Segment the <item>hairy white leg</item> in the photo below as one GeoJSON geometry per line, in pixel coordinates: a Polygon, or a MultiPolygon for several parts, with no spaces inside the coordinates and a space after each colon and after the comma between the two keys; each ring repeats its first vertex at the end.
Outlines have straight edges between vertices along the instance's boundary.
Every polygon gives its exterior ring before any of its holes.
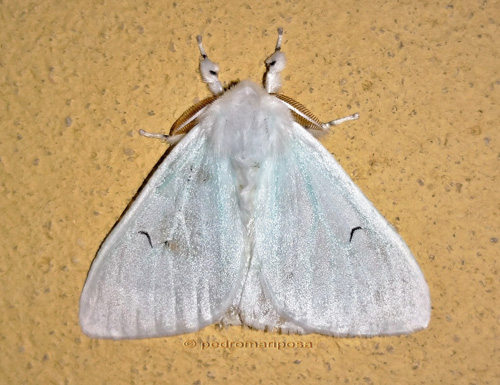
{"type": "Polygon", "coordinates": [[[224,89],[218,77],[219,69],[218,64],[211,61],[208,57],[203,47],[202,42],[202,37],[198,34],[197,41],[201,56],[200,66],[200,70],[202,77],[203,81],[207,84],[210,90],[214,95],[218,95],[223,93],[224,89]]]}
{"type": "Polygon", "coordinates": [[[286,65],[286,61],[285,54],[281,52],[281,45],[283,34],[283,29],[278,27],[278,38],[274,53],[265,61],[267,68],[265,79],[265,88],[268,93],[275,93],[279,91],[281,87],[281,73],[286,65]]]}

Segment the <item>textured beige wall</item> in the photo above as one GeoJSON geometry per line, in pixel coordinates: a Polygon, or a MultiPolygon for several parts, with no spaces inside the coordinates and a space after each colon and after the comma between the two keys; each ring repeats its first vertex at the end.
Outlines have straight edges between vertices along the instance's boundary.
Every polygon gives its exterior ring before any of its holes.
{"type": "Polygon", "coordinates": [[[500,7],[497,1],[431,1],[252,1],[230,5],[225,0],[201,1],[5,1],[0,1],[0,178],[0,280],[0,384],[295,384],[299,383],[366,384],[496,384],[499,380],[499,342],[498,259],[500,243],[499,166],[499,35],[500,7]],[[79,296],[90,265],[99,246],[167,147],[162,142],[139,137],[138,128],[164,132],[192,102],[209,94],[197,71],[198,57],[195,36],[201,33],[211,57],[221,65],[221,80],[262,79],[263,60],[272,52],[278,25],[285,28],[283,51],[289,56],[284,91],[310,108],[319,117],[328,119],[359,111],[362,119],[342,126],[322,140],[373,203],[399,231],[414,253],[429,283],[434,308],[429,329],[409,336],[365,339],[311,336],[284,336],[234,327],[223,331],[211,326],[193,334],[167,338],[120,342],[91,340],[81,333],[77,318],[79,296]],[[200,350],[200,342],[246,341],[309,342],[314,347],[300,349],[224,348],[200,350]],[[199,346],[192,348],[183,345],[193,339],[199,346]]]}

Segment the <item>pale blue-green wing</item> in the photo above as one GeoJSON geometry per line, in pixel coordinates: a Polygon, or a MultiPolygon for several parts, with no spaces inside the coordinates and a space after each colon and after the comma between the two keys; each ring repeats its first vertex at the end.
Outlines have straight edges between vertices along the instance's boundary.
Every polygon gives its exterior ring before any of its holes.
{"type": "Polygon", "coordinates": [[[417,263],[403,240],[363,194],[329,153],[297,124],[291,128],[291,137],[280,153],[268,159],[262,166],[262,182],[258,191],[255,218],[255,242],[253,262],[260,265],[262,285],[266,294],[280,316],[295,323],[306,331],[342,336],[366,336],[409,333],[426,327],[430,317],[430,299],[427,284],[417,263]]]}
{"type": "Polygon", "coordinates": [[[121,220],[103,244],[92,265],[80,301],[80,321],[83,331],[89,336],[101,338],[141,338],[171,335],[195,331],[220,319],[234,299],[243,275],[245,234],[239,212],[234,171],[228,158],[213,153],[204,130],[198,126],[191,131],[165,159],[121,220]]]}

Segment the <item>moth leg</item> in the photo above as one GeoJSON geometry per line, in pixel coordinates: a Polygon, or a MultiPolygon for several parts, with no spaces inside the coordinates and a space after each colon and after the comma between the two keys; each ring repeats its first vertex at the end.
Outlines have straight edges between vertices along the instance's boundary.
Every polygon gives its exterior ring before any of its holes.
{"type": "Polygon", "coordinates": [[[146,131],[142,129],[140,129],[139,132],[139,134],[145,137],[159,139],[163,140],[167,140],[169,137],[169,135],[157,133],[151,133],[146,131]]]}
{"type": "Polygon", "coordinates": [[[336,126],[347,121],[355,120],[359,118],[359,113],[354,114],[327,122],[322,122],[306,108],[301,104],[293,99],[281,93],[273,95],[278,99],[285,104],[292,114],[294,120],[307,130],[313,135],[317,137],[328,131],[332,126],[336,126]]]}
{"type": "Polygon", "coordinates": [[[163,140],[170,144],[170,145],[174,145],[178,143],[185,135],[185,134],[170,135],[158,133],[154,133],[148,132],[140,128],[139,133],[139,134],[145,137],[163,140]]]}
{"type": "Polygon", "coordinates": [[[327,130],[333,126],[336,126],[347,121],[356,120],[359,118],[359,113],[356,113],[345,117],[339,118],[326,123],[322,123],[322,128],[323,130],[327,130]]]}
{"type": "Polygon", "coordinates": [[[200,66],[200,70],[202,77],[203,81],[207,84],[210,90],[214,95],[218,95],[223,93],[224,89],[219,79],[218,78],[219,68],[218,64],[211,61],[208,57],[203,47],[202,42],[202,37],[198,34],[197,41],[201,55],[200,66]]]}
{"type": "Polygon", "coordinates": [[[281,45],[283,33],[283,29],[278,27],[278,37],[275,49],[275,51],[265,62],[267,69],[265,76],[265,88],[268,93],[277,93],[280,89],[282,84],[280,72],[286,67],[286,61],[285,54],[281,50],[281,45]]]}

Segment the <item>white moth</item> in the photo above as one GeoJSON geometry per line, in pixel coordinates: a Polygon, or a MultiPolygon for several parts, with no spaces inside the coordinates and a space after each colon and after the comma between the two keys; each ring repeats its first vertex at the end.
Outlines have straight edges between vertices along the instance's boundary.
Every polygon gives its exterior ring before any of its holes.
{"type": "Polygon", "coordinates": [[[357,187],[330,154],[310,133],[328,131],[332,126],[358,118],[357,114],[325,123],[320,122],[300,104],[278,92],[281,84],[280,73],[285,66],[285,56],[280,50],[283,30],[279,29],[276,51],[266,60],[265,90],[251,81],[242,81],[225,91],[218,78],[218,65],[209,60],[198,37],[201,59],[201,75],[214,95],[188,110],[174,125],[170,136],[141,132],[145,136],[161,137],[178,143],[155,172],[126,213],[104,242],[91,267],[80,299],[80,323],[84,333],[91,337],[120,339],[157,337],[192,332],[216,322],[226,325],[246,325],[252,328],[290,333],[318,333],[337,336],[372,336],[410,333],[427,327],[430,317],[430,296],[423,274],[404,241],[357,187]]]}

